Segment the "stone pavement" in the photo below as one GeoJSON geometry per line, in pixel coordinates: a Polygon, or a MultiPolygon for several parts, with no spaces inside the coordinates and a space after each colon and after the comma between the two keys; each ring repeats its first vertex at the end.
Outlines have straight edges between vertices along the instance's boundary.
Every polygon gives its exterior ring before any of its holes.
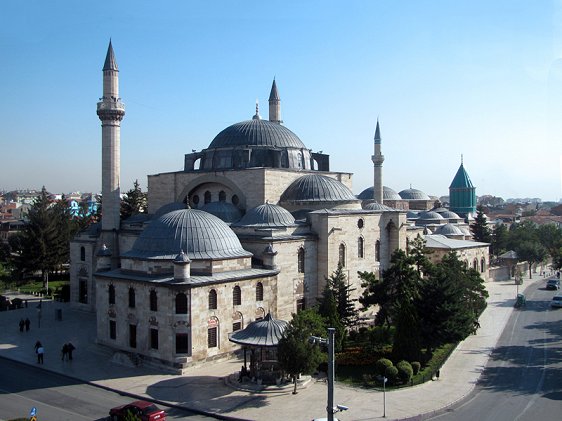
{"type": "MultiPolygon", "coordinates": [[[[293,396],[291,387],[262,391],[246,391],[234,389],[225,380],[238,371],[243,362],[236,359],[220,362],[208,363],[204,367],[192,368],[184,375],[162,374],[148,367],[135,367],[117,363],[116,358],[110,350],[95,343],[96,328],[94,314],[70,309],[69,304],[43,300],[39,327],[37,304],[40,298],[15,294],[6,295],[28,299],[28,308],[0,312],[0,357],[37,365],[34,344],[39,339],[45,347],[45,360],[42,368],[85,381],[103,387],[215,415],[220,419],[265,420],[308,420],[326,416],[327,386],[325,380],[312,379],[293,396]],[[61,346],[70,340],[76,348],[73,361],[61,361],[61,346]],[[18,321],[27,316],[31,321],[30,332],[19,332],[18,321]],[[62,321],[57,318],[58,310],[62,311],[62,321]]],[[[475,335],[471,335],[458,346],[440,371],[440,378],[422,385],[386,392],[386,419],[401,419],[422,420],[440,412],[468,396],[474,388],[484,367],[512,312],[516,289],[514,280],[486,283],[489,293],[488,306],[480,318],[481,327],[475,335]]],[[[347,411],[335,415],[341,420],[374,420],[383,417],[383,392],[350,387],[336,383],[333,402],[350,407],[347,411]]],[[[520,291],[535,282],[546,282],[542,276],[534,274],[532,279],[525,279],[520,291]]]]}

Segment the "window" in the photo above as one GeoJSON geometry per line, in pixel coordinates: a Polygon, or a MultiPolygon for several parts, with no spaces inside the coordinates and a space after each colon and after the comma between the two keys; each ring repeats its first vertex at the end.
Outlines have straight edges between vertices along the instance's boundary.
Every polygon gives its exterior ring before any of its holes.
{"type": "Polygon", "coordinates": [[[153,349],[157,350],[158,348],[158,329],[151,328],[150,331],[150,345],[151,349],[153,349]]]}
{"type": "Polygon", "coordinates": [[[204,194],[204,203],[206,204],[211,202],[211,193],[210,191],[206,191],[204,194]]]}
{"type": "Polygon", "coordinates": [[[233,195],[231,200],[234,205],[238,205],[239,201],[239,197],[237,195],[233,195]]]}
{"type": "Polygon", "coordinates": [[[376,262],[380,262],[381,258],[380,253],[381,247],[380,240],[377,240],[375,244],[375,260],[376,262]]]}
{"type": "Polygon", "coordinates": [[[305,252],[304,247],[300,247],[298,251],[298,273],[304,273],[305,271],[305,252]]]}
{"type": "Polygon", "coordinates": [[[210,327],[212,328],[208,328],[208,348],[218,347],[217,334],[218,328],[216,327],[210,327]]]}
{"type": "Polygon", "coordinates": [[[115,289],[114,285],[109,285],[108,290],[108,304],[115,304],[115,289]]]}
{"type": "Polygon", "coordinates": [[[150,293],[150,311],[157,311],[157,294],[155,290],[151,290],[150,293]]]}
{"type": "Polygon", "coordinates": [[[362,229],[364,226],[364,220],[361,218],[360,218],[357,223],[358,228],[362,229]]]}
{"type": "Polygon", "coordinates": [[[241,290],[239,286],[235,286],[233,289],[233,305],[241,305],[241,290]]]}
{"type": "Polygon", "coordinates": [[[184,354],[188,353],[188,337],[187,333],[176,333],[176,353],[179,354],[184,354]]]}
{"type": "Polygon", "coordinates": [[[130,287],[128,293],[129,308],[134,308],[135,306],[135,292],[134,288],[130,287]]]}
{"type": "Polygon", "coordinates": [[[192,199],[193,204],[197,207],[197,206],[199,203],[200,199],[198,195],[194,195],[192,199]]]}
{"type": "Polygon", "coordinates": [[[215,289],[211,289],[213,290],[210,290],[208,300],[208,307],[210,310],[214,310],[217,309],[217,294],[215,289]]]}
{"type": "Polygon", "coordinates": [[[81,261],[85,261],[85,247],[82,246],[80,249],[80,259],[81,261]]]}
{"type": "Polygon", "coordinates": [[[346,262],[346,249],[344,244],[342,242],[339,247],[339,264],[343,267],[345,267],[346,262]]]}
{"type": "Polygon", "coordinates": [[[241,330],[242,325],[241,321],[237,321],[233,323],[233,326],[232,331],[235,332],[241,330]]]}
{"type": "Polygon", "coordinates": [[[219,193],[219,202],[225,202],[226,200],[226,194],[225,192],[221,190],[219,193]]]}
{"type": "Polygon", "coordinates": [[[306,304],[304,296],[303,298],[301,298],[297,299],[296,303],[296,307],[298,313],[306,308],[306,304]]]}
{"type": "Polygon", "coordinates": [[[110,320],[109,323],[109,333],[110,339],[116,340],[116,321],[114,320],[110,320]]]}
{"type": "Polygon", "coordinates": [[[136,325],[130,324],[129,327],[129,346],[132,348],[136,348],[136,325]]]}
{"type": "Polygon", "coordinates": [[[363,237],[359,237],[358,240],[358,258],[364,258],[364,241],[363,237]]]}
{"type": "Polygon", "coordinates": [[[187,296],[183,293],[180,293],[176,295],[176,314],[187,314],[188,312],[187,296]]]}
{"type": "Polygon", "coordinates": [[[473,261],[473,268],[474,270],[478,270],[478,260],[475,258],[473,261]]]}
{"type": "Polygon", "coordinates": [[[483,258],[481,258],[481,271],[482,273],[485,272],[486,266],[485,259],[483,258]]]}
{"type": "Polygon", "coordinates": [[[256,301],[263,301],[263,284],[260,282],[258,282],[256,286],[256,301]]]}

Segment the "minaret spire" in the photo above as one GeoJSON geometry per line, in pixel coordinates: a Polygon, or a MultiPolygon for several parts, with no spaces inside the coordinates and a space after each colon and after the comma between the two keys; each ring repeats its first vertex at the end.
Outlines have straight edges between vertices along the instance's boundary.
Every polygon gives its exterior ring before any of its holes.
{"type": "Polygon", "coordinates": [[[280,104],[280,100],[277,88],[276,83],[275,77],[274,77],[270,94],[269,99],[269,121],[279,124],[282,124],[281,115],[280,104]]]}
{"type": "MultiPolygon", "coordinates": [[[[120,225],[120,123],[125,114],[125,108],[119,97],[119,90],[118,69],[112,45],[110,40],[103,69],[103,94],[101,101],[97,103],[97,114],[102,124],[102,193],[103,203],[102,232],[118,232],[120,225]]],[[[106,240],[112,250],[117,250],[114,238],[106,240]]]]}
{"type": "Polygon", "coordinates": [[[372,161],[374,165],[374,186],[373,199],[378,203],[383,204],[383,194],[382,171],[382,165],[384,161],[384,157],[381,152],[381,141],[382,141],[380,133],[379,119],[377,118],[374,140],[374,154],[372,157],[372,161]]]}

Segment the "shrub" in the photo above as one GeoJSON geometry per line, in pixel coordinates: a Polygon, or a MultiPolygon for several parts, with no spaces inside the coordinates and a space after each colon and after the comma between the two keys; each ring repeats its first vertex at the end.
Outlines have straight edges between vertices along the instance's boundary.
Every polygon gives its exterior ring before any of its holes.
{"type": "Polygon", "coordinates": [[[399,362],[396,366],[398,372],[398,376],[403,383],[406,384],[409,382],[413,375],[413,369],[410,363],[404,360],[399,362]]]}
{"type": "Polygon", "coordinates": [[[416,361],[415,361],[411,363],[411,366],[413,370],[413,375],[417,375],[419,372],[421,368],[421,366],[420,362],[416,361]]]}
{"type": "Polygon", "coordinates": [[[390,384],[395,384],[398,377],[398,369],[394,366],[389,366],[386,370],[386,377],[387,377],[390,384]]]}
{"type": "Polygon", "coordinates": [[[385,376],[385,373],[388,373],[390,367],[393,367],[393,362],[386,358],[380,358],[376,363],[376,370],[377,374],[384,376],[385,376]]]}

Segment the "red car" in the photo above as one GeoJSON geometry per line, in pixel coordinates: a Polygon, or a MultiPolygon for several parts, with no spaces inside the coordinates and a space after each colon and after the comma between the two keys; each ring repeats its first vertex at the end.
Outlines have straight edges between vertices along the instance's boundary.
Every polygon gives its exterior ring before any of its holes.
{"type": "Polygon", "coordinates": [[[135,401],[135,402],[110,409],[109,418],[112,421],[116,421],[125,420],[128,413],[130,413],[140,421],[166,421],[166,412],[158,408],[157,406],[150,402],[144,401],[135,401]]]}

